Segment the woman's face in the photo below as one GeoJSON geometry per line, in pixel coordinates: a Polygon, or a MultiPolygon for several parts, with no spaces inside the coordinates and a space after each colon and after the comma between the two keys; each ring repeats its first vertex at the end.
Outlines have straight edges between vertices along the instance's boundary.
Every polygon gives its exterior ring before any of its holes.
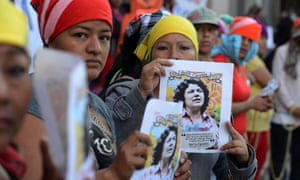
{"type": "Polygon", "coordinates": [[[242,59],[244,59],[246,56],[251,46],[252,42],[253,41],[247,38],[243,37],[242,36],[242,41],[240,50],[239,54],[239,58],[242,59]]]}
{"type": "Polygon", "coordinates": [[[96,79],[104,67],[108,56],[110,45],[110,41],[112,34],[110,26],[104,21],[97,20],[93,21],[89,21],[78,24],[66,30],[60,34],[50,43],[49,42],[49,47],[52,48],[68,51],[76,54],[82,57],[85,61],[88,75],[88,79],[91,80],[96,79]]]}
{"type": "Polygon", "coordinates": [[[165,141],[164,144],[162,155],[162,157],[167,158],[171,158],[171,157],[173,154],[175,150],[176,146],[176,135],[174,131],[170,131],[170,132],[165,141]]]}
{"type": "Polygon", "coordinates": [[[185,106],[188,108],[196,108],[200,110],[200,108],[204,103],[204,98],[205,100],[204,93],[201,87],[200,87],[196,84],[189,84],[186,90],[185,91],[184,96],[185,102],[185,106]]]}
{"type": "Polygon", "coordinates": [[[163,59],[174,59],[191,60],[195,60],[196,58],[196,51],[194,46],[191,40],[180,34],[176,33],[172,33],[162,37],[157,40],[152,49],[152,59],[162,58],[163,59]]]}
{"type": "Polygon", "coordinates": [[[198,33],[199,49],[199,54],[201,55],[205,55],[209,54],[209,56],[212,49],[217,42],[218,34],[218,27],[214,25],[210,24],[196,24],[194,25],[198,33]]]}
{"type": "Polygon", "coordinates": [[[259,43],[259,47],[258,54],[261,55],[264,53],[267,47],[267,37],[263,36],[261,36],[259,43]]]}
{"type": "Polygon", "coordinates": [[[18,131],[23,121],[24,116],[27,111],[27,109],[31,96],[31,83],[30,78],[28,74],[29,60],[28,56],[26,55],[24,51],[16,47],[7,45],[0,44],[0,153],[11,142],[15,135],[18,131]]]}

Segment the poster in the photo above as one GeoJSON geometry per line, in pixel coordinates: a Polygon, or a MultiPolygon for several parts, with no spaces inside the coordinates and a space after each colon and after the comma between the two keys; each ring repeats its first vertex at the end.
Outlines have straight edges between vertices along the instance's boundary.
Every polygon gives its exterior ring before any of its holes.
{"type": "Polygon", "coordinates": [[[33,76],[33,81],[35,93],[41,111],[42,119],[44,120],[47,133],[50,151],[54,163],[62,177],[67,180],[78,180],[83,179],[88,180],[94,178],[94,166],[92,156],[87,156],[85,150],[87,145],[85,139],[86,135],[86,131],[84,130],[88,99],[88,91],[85,64],[83,60],[77,56],[62,51],[46,49],[42,49],[37,52],[35,73],[33,76]]]}
{"type": "Polygon", "coordinates": [[[149,135],[153,146],[148,149],[148,154],[146,164],[144,169],[135,171],[131,179],[134,180],[151,180],[155,179],[174,180],[174,174],[179,164],[180,156],[181,127],[182,107],[182,103],[177,103],[164,101],[156,99],[151,99],[148,103],[144,115],[143,122],[141,128],[141,132],[149,135]]]}
{"type": "Polygon", "coordinates": [[[169,67],[165,67],[166,76],[160,78],[160,84],[159,99],[164,100],[178,102],[182,102],[184,113],[182,117],[182,134],[181,147],[183,151],[196,153],[199,152],[218,152],[221,146],[228,142],[230,137],[228,133],[225,125],[227,121],[230,121],[231,114],[232,92],[232,86],[233,64],[229,63],[202,62],[197,61],[172,60],[173,66],[169,67]]]}

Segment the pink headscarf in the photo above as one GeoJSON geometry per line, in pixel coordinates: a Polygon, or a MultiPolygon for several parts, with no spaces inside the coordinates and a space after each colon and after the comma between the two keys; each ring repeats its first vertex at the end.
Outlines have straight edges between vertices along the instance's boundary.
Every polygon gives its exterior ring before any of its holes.
{"type": "Polygon", "coordinates": [[[40,31],[41,36],[45,44],[51,41],[58,35],[67,29],[75,25],[86,21],[95,20],[102,20],[108,23],[112,30],[112,13],[110,5],[108,0],[32,0],[31,3],[36,10],[38,14],[38,19],[40,31]]]}

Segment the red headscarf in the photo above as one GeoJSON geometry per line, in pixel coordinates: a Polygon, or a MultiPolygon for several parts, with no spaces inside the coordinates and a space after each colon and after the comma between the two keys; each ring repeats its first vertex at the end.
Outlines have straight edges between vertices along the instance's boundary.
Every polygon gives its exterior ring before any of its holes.
{"type": "Polygon", "coordinates": [[[112,29],[112,13],[110,5],[108,0],[32,0],[31,3],[36,10],[38,14],[38,19],[41,36],[45,44],[51,41],[58,35],[67,29],[75,25],[86,21],[95,20],[102,20],[108,23],[108,24],[112,29]]]}
{"type": "Polygon", "coordinates": [[[235,17],[233,21],[231,22],[230,26],[230,30],[229,34],[237,34],[252,40],[256,42],[257,44],[260,39],[261,31],[261,26],[252,18],[248,17],[244,17],[240,16],[241,17],[235,17]]]}

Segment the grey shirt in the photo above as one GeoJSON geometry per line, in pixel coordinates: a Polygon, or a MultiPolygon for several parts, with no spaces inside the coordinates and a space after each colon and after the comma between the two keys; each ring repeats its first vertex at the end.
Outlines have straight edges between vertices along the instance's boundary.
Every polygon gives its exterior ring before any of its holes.
{"type": "MultiPolygon", "coordinates": [[[[88,96],[89,104],[88,104],[90,108],[94,110],[97,114],[101,115],[106,121],[110,129],[112,136],[110,140],[100,128],[96,126],[97,123],[92,122],[98,120],[89,118],[89,120],[87,124],[88,136],[87,145],[93,150],[95,157],[97,161],[97,168],[100,169],[108,167],[113,161],[115,157],[115,151],[111,152],[112,149],[113,151],[113,144],[116,143],[115,129],[114,124],[112,120],[112,117],[107,107],[103,101],[97,96],[89,92],[88,96]],[[95,143],[95,141],[100,142],[98,141],[105,142],[110,142],[108,143],[104,143],[100,145],[95,143]],[[101,139],[105,139],[105,141],[101,141],[101,139]]],[[[41,119],[43,119],[41,113],[36,97],[33,95],[30,106],[29,105],[28,113],[29,113],[41,119]]]]}

